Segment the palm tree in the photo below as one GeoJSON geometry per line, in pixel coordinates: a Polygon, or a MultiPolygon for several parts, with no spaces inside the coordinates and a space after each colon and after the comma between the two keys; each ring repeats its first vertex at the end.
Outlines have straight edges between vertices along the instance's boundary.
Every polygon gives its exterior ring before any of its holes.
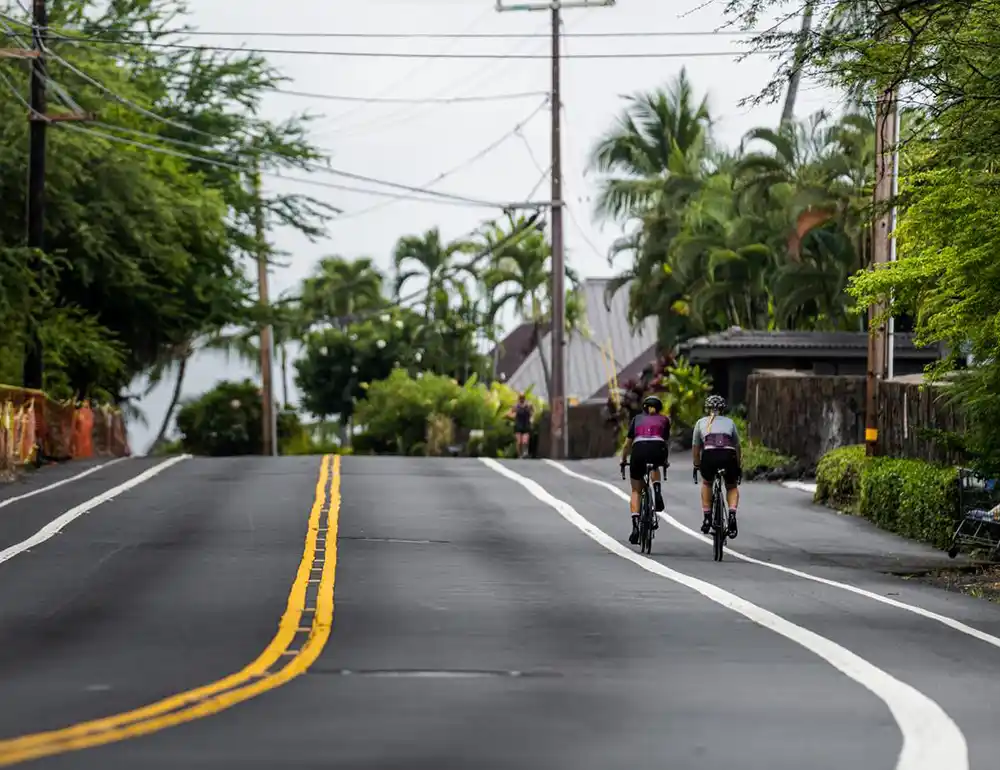
{"type": "MultiPolygon", "coordinates": [[[[551,277],[552,273],[551,248],[540,225],[528,227],[525,219],[508,215],[507,228],[496,226],[484,233],[484,239],[488,248],[492,249],[493,263],[485,273],[484,281],[489,297],[488,319],[492,324],[503,309],[511,307],[520,318],[532,324],[532,344],[536,349],[539,345],[543,329],[551,320],[551,277]],[[522,231],[519,236],[510,239],[510,232],[522,231]]],[[[567,331],[581,328],[583,320],[582,301],[578,295],[579,276],[568,266],[565,274],[570,284],[566,302],[566,321],[567,331]]],[[[550,381],[549,364],[543,355],[541,361],[546,382],[550,381]]]]}
{"type": "Polygon", "coordinates": [[[432,228],[420,236],[405,236],[398,241],[394,250],[393,262],[396,273],[394,293],[398,301],[403,286],[414,278],[424,277],[427,282],[425,293],[425,314],[430,315],[433,305],[433,299],[436,292],[442,290],[446,291],[458,284],[458,277],[465,267],[456,260],[457,255],[475,252],[475,244],[466,240],[459,240],[443,243],[438,228],[432,228]]]}
{"type": "Polygon", "coordinates": [[[676,79],[665,88],[625,97],[627,104],[611,129],[598,141],[591,154],[591,167],[605,177],[598,201],[598,213],[607,218],[627,221],[647,210],[662,199],[664,182],[676,176],[691,178],[700,176],[710,152],[712,122],[707,97],[697,98],[686,72],[683,68],[676,79]]]}
{"type": "Polygon", "coordinates": [[[311,276],[303,281],[299,303],[303,318],[310,326],[319,323],[332,323],[341,327],[354,314],[378,309],[386,303],[383,294],[383,277],[370,258],[365,257],[351,260],[338,256],[327,256],[318,262],[311,276]]]}
{"type": "Polygon", "coordinates": [[[682,229],[682,212],[689,201],[700,191],[707,174],[727,160],[713,148],[711,117],[707,97],[697,98],[686,72],[683,68],[677,78],[665,88],[628,97],[626,108],[592,151],[591,167],[604,176],[597,215],[627,223],[628,231],[612,248],[609,261],[622,254],[629,255],[633,263],[610,283],[606,300],[628,285],[630,293],[630,321],[636,325],[649,316],[658,318],[658,336],[662,344],[670,344],[683,336],[689,325],[683,289],[671,274],[669,260],[670,246],[682,229]]]}

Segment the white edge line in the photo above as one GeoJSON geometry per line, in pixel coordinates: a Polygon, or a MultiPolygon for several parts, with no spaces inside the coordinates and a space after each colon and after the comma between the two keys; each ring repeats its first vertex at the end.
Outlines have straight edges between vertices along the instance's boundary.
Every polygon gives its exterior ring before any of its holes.
{"type": "Polygon", "coordinates": [[[781,482],[781,486],[787,488],[810,493],[815,494],[817,488],[817,484],[798,481],[787,481],[781,482]]]}
{"type": "MultiPolygon", "coordinates": [[[[904,610],[939,623],[995,647],[1000,648],[1000,638],[970,626],[957,620],[917,606],[883,596],[852,585],[825,578],[778,564],[759,560],[727,547],[726,553],[745,562],[769,568],[793,576],[850,592],[898,609],[904,610]]],[[[557,462],[547,459],[543,461],[570,476],[605,488],[623,499],[628,500],[628,495],[607,482],[575,472],[557,462]]],[[[660,512],[659,518],[685,534],[707,543],[712,543],[709,538],[687,527],[666,512],[660,512]]]]}
{"type": "Polygon", "coordinates": [[[119,457],[104,463],[101,463],[75,475],[49,484],[14,497],[3,499],[0,503],[0,509],[21,501],[62,486],[90,475],[100,470],[108,468],[118,463],[131,458],[127,457],[119,457]]]}
{"type": "Polygon", "coordinates": [[[536,498],[553,508],[565,519],[606,549],[648,571],[691,589],[712,601],[745,617],[751,621],[792,641],[818,656],[881,699],[890,710],[902,734],[902,744],[894,770],[940,770],[943,766],[953,770],[969,770],[968,747],[962,732],[946,712],[932,699],[836,643],[710,583],[677,571],[627,548],[579,514],[572,506],[548,493],[541,485],[510,470],[491,458],[479,458],[489,468],[521,485],[536,498]]]}
{"type": "Polygon", "coordinates": [[[72,508],[47,524],[30,537],[0,552],[0,565],[21,553],[46,541],[61,531],[64,527],[91,510],[152,478],[172,466],[192,456],[185,454],[171,458],[152,467],[140,474],[72,508]]]}

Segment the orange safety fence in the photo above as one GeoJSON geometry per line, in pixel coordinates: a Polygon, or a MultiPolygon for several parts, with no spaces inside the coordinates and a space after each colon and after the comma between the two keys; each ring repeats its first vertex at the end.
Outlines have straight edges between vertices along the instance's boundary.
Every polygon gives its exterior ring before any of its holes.
{"type": "Polygon", "coordinates": [[[120,411],[106,405],[94,407],[88,402],[78,403],[56,401],[39,391],[0,385],[0,470],[26,464],[39,460],[64,460],[86,458],[97,456],[126,456],[130,454],[124,419],[120,411]]]}

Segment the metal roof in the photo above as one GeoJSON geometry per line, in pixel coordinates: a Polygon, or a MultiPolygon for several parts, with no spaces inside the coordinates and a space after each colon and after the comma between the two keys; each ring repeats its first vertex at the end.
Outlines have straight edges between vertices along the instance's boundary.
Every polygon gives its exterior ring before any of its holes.
{"type": "MultiPolygon", "coordinates": [[[[868,333],[863,331],[852,332],[796,331],[765,331],[734,328],[715,334],[689,339],[679,345],[679,351],[683,354],[698,352],[708,356],[712,352],[722,355],[754,354],[765,351],[770,352],[801,351],[806,352],[829,351],[849,354],[854,353],[865,354],[868,344],[868,333]]],[[[896,352],[910,355],[936,357],[938,352],[933,348],[918,348],[914,343],[912,334],[898,333],[894,335],[896,352]]]]}
{"type": "MultiPolygon", "coordinates": [[[[628,287],[623,287],[611,300],[609,308],[605,304],[605,291],[611,279],[590,278],[584,281],[582,288],[586,311],[587,328],[585,333],[575,332],[569,335],[566,348],[566,397],[582,400],[590,398],[607,385],[610,373],[609,365],[618,373],[647,351],[656,341],[656,319],[647,319],[633,332],[628,321],[628,287]]],[[[526,390],[530,387],[534,395],[549,400],[541,357],[549,364],[551,353],[551,334],[546,332],[537,349],[533,351],[508,381],[509,385],[518,390],[526,390]]]]}

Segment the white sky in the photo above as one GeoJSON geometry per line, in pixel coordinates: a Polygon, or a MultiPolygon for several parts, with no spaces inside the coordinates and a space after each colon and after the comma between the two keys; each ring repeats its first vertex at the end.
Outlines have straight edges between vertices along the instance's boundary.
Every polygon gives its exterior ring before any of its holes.
{"type": "MultiPolygon", "coordinates": [[[[623,106],[619,96],[662,86],[685,66],[698,92],[708,92],[720,139],[734,148],[748,128],[777,123],[781,104],[751,109],[739,107],[739,101],[760,91],[776,66],[764,55],[738,62],[730,56],[679,56],[675,58],[564,59],[563,64],[564,197],[573,216],[565,221],[567,259],[583,277],[613,274],[605,256],[619,229],[593,221],[591,200],[596,190],[585,170],[587,152],[623,106]]],[[[265,100],[264,115],[277,119],[305,110],[318,116],[311,127],[315,143],[330,152],[332,167],[419,187],[463,163],[510,131],[544,100],[541,96],[508,101],[437,105],[360,104],[272,94],[265,100]]],[[[550,29],[548,12],[496,12],[493,0],[195,0],[193,22],[199,29],[230,32],[473,33],[545,33],[550,29]]],[[[427,59],[268,54],[272,62],[291,79],[282,88],[312,93],[370,97],[437,98],[550,90],[549,59],[427,59]]],[[[324,255],[369,256],[386,269],[397,238],[439,226],[445,238],[461,236],[498,211],[408,200],[404,201],[265,179],[266,188],[306,192],[351,214],[381,203],[377,210],[330,223],[327,239],[313,245],[294,233],[272,232],[273,245],[291,254],[272,275],[272,294],[294,288],[324,255]]],[[[696,11],[702,0],[619,0],[615,7],[564,10],[565,54],[682,53],[738,51],[739,38],[721,35],[633,38],[573,38],[573,33],[659,31],[705,33],[726,23],[719,0],[696,11]]],[[[524,141],[512,136],[494,151],[433,186],[439,191],[490,201],[522,201],[541,176],[526,145],[544,169],[549,165],[549,111],[545,109],[523,128],[524,141]]],[[[205,36],[199,44],[334,51],[379,51],[548,55],[549,38],[430,40],[205,36]]],[[[198,395],[220,380],[251,376],[253,370],[215,355],[201,355],[189,367],[183,394],[198,395]]],[[[130,432],[134,451],[144,451],[162,419],[173,383],[167,382],[141,403],[151,426],[132,425],[130,432]]],[[[839,110],[840,95],[806,81],[801,87],[796,112],[800,118],[822,108],[839,110]]],[[[358,187],[372,186],[322,173],[312,178],[358,187]]],[[[547,181],[534,198],[547,198],[547,181]]]]}

